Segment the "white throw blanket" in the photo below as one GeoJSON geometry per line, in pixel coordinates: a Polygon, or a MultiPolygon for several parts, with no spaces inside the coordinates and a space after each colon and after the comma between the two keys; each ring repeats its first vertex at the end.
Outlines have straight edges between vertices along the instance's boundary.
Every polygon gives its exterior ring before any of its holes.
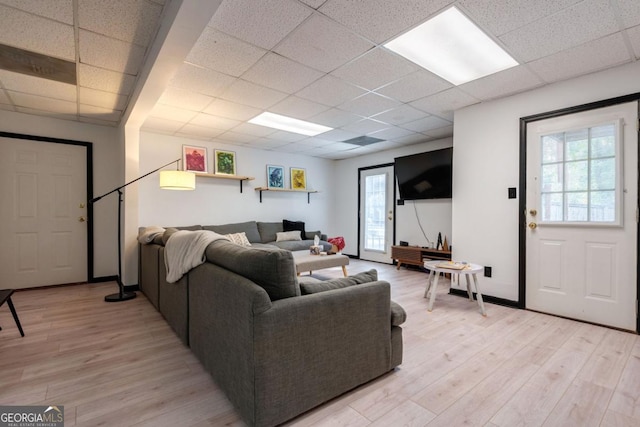
{"type": "Polygon", "coordinates": [[[148,244],[152,242],[156,236],[165,232],[165,228],[158,226],[149,226],[140,232],[138,237],[138,241],[143,244],[148,244]]]}
{"type": "Polygon", "coordinates": [[[206,248],[211,242],[222,239],[229,240],[227,237],[207,230],[189,231],[181,230],[172,234],[167,241],[165,247],[165,264],[167,272],[166,279],[168,283],[175,283],[187,272],[191,269],[205,262],[205,252],[206,248]]]}

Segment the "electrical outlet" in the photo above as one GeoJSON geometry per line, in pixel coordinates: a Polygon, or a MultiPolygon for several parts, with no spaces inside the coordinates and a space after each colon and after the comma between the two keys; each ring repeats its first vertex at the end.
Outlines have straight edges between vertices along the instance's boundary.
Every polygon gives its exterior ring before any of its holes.
{"type": "Polygon", "coordinates": [[[514,199],[517,197],[516,193],[516,189],[515,187],[511,187],[509,188],[508,189],[508,198],[510,199],[514,199]]]}
{"type": "Polygon", "coordinates": [[[492,267],[488,266],[485,266],[484,269],[484,276],[487,277],[492,277],[492,267]]]}

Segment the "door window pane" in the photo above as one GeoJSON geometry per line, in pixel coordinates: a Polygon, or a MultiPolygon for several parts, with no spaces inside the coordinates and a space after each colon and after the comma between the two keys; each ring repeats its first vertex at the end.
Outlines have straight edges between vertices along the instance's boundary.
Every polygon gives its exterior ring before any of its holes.
{"type": "Polygon", "coordinates": [[[582,129],[544,135],[540,138],[541,148],[540,205],[541,209],[541,222],[608,223],[615,223],[618,219],[620,185],[622,173],[619,166],[619,157],[618,123],[610,123],[582,129]]]}
{"type": "Polygon", "coordinates": [[[364,245],[365,249],[370,250],[384,251],[385,247],[386,223],[385,219],[386,209],[386,174],[370,175],[365,178],[365,209],[364,218],[365,222],[364,231],[364,245]]]}

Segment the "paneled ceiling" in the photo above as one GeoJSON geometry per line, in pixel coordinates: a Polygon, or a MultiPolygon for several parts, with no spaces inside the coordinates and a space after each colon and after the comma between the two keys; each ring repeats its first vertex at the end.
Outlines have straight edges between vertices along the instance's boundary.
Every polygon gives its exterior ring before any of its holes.
{"type": "MultiPolygon", "coordinates": [[[[224,0],[188,46],[182,46],[180,61],[144,115],[143,130],[255,148],[339,159],[452,136],[455,109],[638,60],[640,56],[640,1],[629,0],[224,0]],[[517,60],[518,66],[457,87],[384,48],[383,44],[454,4],[517,60]],[[264,110],[329,126],[336,129],[311,138],[246,122],[264,110]],[[367,146],[359,146],[342,141],[366,135],[383,140],[367,146]]],[[[127,110],[134,108],[136,88],[144,84],[142,71],[145,61],[157,61],[149,53],[161,26],[171,26],[173,17],[166,10],[201,0],[149,0],[0,0],[0,44],[75,63],[76,85],[0,69],[0,109],[111,126],[119,125],[127,110]]]]}

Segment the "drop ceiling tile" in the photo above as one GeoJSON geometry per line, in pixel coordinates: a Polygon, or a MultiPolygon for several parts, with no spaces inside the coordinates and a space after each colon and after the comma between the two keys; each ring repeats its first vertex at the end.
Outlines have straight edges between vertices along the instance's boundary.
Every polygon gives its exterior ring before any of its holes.
{"type": "Polygon", "coordinates": [[[199,113],[188,123],[202,127],[206,127],[223,130],[229,130],[235,127],[241,123],[239,120],[236,120],[218,116],[203,113],[199,113]]]}
{"type": "Polygon", "coordinates": [[[266,109],[287,97],[286,93],[281,92],[243,80],[239,79],[232,84],[222,93],[221,98],[234,102],[262,109],[266,109]]]}
{"type": "Polygon", "coordinates": [[[263,57],[248,71],[243,75],[243,79],[274,89],[291,94],[295,93],[324,75],[320,72],[273,53],[269,53],[263,57]]]}
{"type": "Polygon", "coordinates": [[[289,132],[283,131],[276,131],[276,132],[268,136],[270,139],[279,140],[287,142],[297,142],[309,137],[304,135],[296,133],[289,132]]]}
{"type": "Polygon", "coordinates": [[[428,116],[428,117],[408,123],[403,124],[402,127],[419,133],[423,132],[427,132],[430,130],[439,128],[451,125],[451,122],[435,116],[428,116]]]}
{"type": "Polygon", "coordinates": [[[532,89],[543,84],[542,80],[534,74],[525,66],[517,66],[470,82],[459,86],[460,89],[480,100],[486,100],[498,98],[532,89]]]}
{"type": "Polygon", "coordinates": [[[396,126],[393,126],[386,129],[376,132],[369,134],[369,136],[386,140],[391,140],[395,139],[409,136],[414,134],[415,132],[396,126]]]}
{"type": "Polygon", "coordinates": [[[50,98],[24,93],[10,91],[6,91],[15,106],[19,107],[68,115],[73,115],[77,114],[77,104],[74,102],[50,98]]]}
{"type": "Polygon", "coordinates": [[[397,107],[401,104],[397,101],[378,95],[375,93],[368,93],[360,97],[342,104],[339,108],[345,110],[367,117],[372,116],[397,107]]]}
{"type": "Polygon", "coordinates": [[[99,119],[100,118],[91,117],[79,116],[78,119],[79,122],[86,123],[95,124],[105,126],[110,126],[115,127],[117,126],[119,122],[115,121],[111,121],[99,119]]]}
{"type": "Polygon", "coordinates": [[[120,94],[125,95],[129,95],[136,79],[132,76],[83,64],[80,64],[78,68],[78,85],[84,87],[120,94]]]}
{"type": "Polygon", "coordinates": [[[0,80],[5,88],[8,90],[57,99],[73,102],[75,102],[77,97],[77,91],[76,86],[51,80],[26,75],[2,70],[0,70],[0,80]]]}
{"type": "Polygon", "coordinates": [[[348,150],[352,150],[357,147],[352,144],[341,142],[336,142],[322,148],[325,149],[323,150],[335,152],[348,150]]]}
{"type": "Polygon", "coordinates": [[[640,25],[640,7],[637,0],[617,0],[616,2],[620,11],[620,15],[622,19],[624,28],[628,28],[640,25]]]}
{"type": "Polygon", "coordinates": [[[365,135],[374,132],[389,128],[390,126],[389,124],[380,122],[375,120],[367,119],[362,120],[343,127],[340,129],[356,133],[360,135],[365,135]]]}
{"type": "MultiPolygon", "coordinates": [[[[271,148],[277,148],[277,150],[276,151],[288,153],[296,153],[305,151],[309,150],[309,146],[301,145],[297,143],[289,143],[284,145],[273,147],[271,148]]],[[[309,184],[309,188],[313,188],[310,186],[309,184]]]]}
{"type": "Polygon", "coordinates": [[[158,103],[178,108],[194,111],[201,111],[213,101],[213,97],[174,87],[167,87],[164,92],[158,100],[158,103]]]}
{"type": "Polygon", "coordinates": [[[79,115],[86,117],[91,118],[112,122],[119,122],[123,111],[119,111],[95,106],[80,104],[78,108],[79,112],[79,115]]]}
{"type": "Polygon", "coordinates": [[[226,90],[236,79],[232,77],[213,70],[200,67],[184,63],[172,78],[169,85],[178,88],[184,89],[203,94],[213,96],[218,96],[226,90]]]}
{"type": "Polygon", "coordinates": [[[408,145],[412,145],[428,141],[434,139],[434,138],[428,136],[423,134],[416,133],[412,135],[404,137],[398,138],[391,141],[398,145],[404,146],[408,145]]]}
{"type": "Polygon", "coordinates": [[[308,119],[310,117],[318,114],[329,109],[327,106],[294,96],[291,96],[269,108],[270,112],[304,120],[308,119]]]}
{"type": "Polygon", "coordinates": [[[337,109],[331,109],[311,117],[308,120],[312,122],[335,128],[341,127],[349,124],[363,119],[364,117],[341,110],[337,109]]]}
{"type": "Polygon", "coordinates": [[[509,52],[513,54],[520,60],[529,62],[610,34],[618,30],[615,14],[609,3],[599,0],[586,0],[573,6],[534,22],[526,26],[503,35],[499,38],[504,44],[509,52]]]}
{"type": "Polygon", "coordinates": [[[296,93],[297,96],[334,107],[364,94],[365,90],[350,84],[341,79],[330,75],[326,75],[303,89],[296,93]]]}
{"type": "Polygon", "coordinates": [[[556,13],[583,0],[537,0],[533,1],[529,0],[461,0],[460,4],[469,11],[470,18],[477,24],[484,28],[495,36],[499,36],[511,31],[522,27],[535,21],[556,13]]]}
{"type": "Polygon", "coordinates": [[[610,36],[602,38],[568,50],[532,62],[528,65],[548,83],[566,79],[572,77],[585,74],[623,63],[631,60],[622,33],[617,33],[610,36]]]}
{"type": "Polygon", "coordinates": [[[228,34],[265,49],[271,49],[311,14],[311,10],[294,0],[235,0],[222,2],[212,19],[209,25],[228,34]]]}
{"type": "Polygon", "coordinates": [[[78,22],[80,28],[99,33],[114,38],[143,46],[147,46],[156,32],[163,6],[151,2],[132,0],[117,0],[113,1],[95,0],[83,0],[78,2],[78,22]]]}
{"type": "Polygon", "coordinates": [[[395,0],[391,3],[387,0],[371,0],[363,1],[341,0],[329,0],[318,10],[323,13],[358,33],[377,43],[381,43],[389,38],[394,37],[425,20],[431,15],[451,2],[451,0],[395,0]]]}
{"type": "Polygon", "coordinates": [[[15,111],[26,114],[38,116],[50,117],[64,120],[77,121],[78,119],[77,115],[73,113],[68,113],[68,114],[57,112],[38,109],[23,107],[15,107],[15,111]]]}
{"type": "Polygon", "coordinates": [[[318,135],[319,138],[328,140],[336,142],[337,141],[344,141],[353,138],[361,136],[359,133],[351,132],[340,129],[334,129],[334,130],[322,133],[323,134],[318,135]]]}
{"type": "Polygon", "coordinates": [[[367,89],[373,90],[418,70],[418,66],[391,52],[381,47],[372,50],[355,60],[335,70],[332,75],[342,78],[347,81],[367,89]]]}
{"type": "Polygon", "coordinates": [[[273,50],[279,54],[305,65],[328,73],[356,57],[373,48],[373,44],[360,37],[333,21],[319,14],[314,14],[291,33],[273,50]]]}
{"type": "Polygon", "coordinates": [[[156,104],[150,114],[151,117],[183,122],[185,124],[194,118],[198,113],[194,111],[185,110],[178,108],[160,104],[156,104]]]}
{"type": "Polygon", "coordinates": [[[640,59],[640,26],[637,26],[627,30],[627,33],[634,51],[636,59],[640,59]]]}
{"type": "Polygon", "coordinates": [[[453,125],[449,125],[444,127],[430,130],[425,133],[429,136],[440,139],[442,138],[451,137],[453,136],[453,125]]]}
{"type": "Polygon", "coordinates": [[[390,124],[399,125],[417,120],[426,116],[427,114],[408,105],[404,104],[399,107],[385,112],[380,114],[374,115],[373,118],[390,124]]]}
{"type": "Polygon", "coordinates": [[[184,126],[184,122],[168,119],[156,117],[148,117],[143,124],[141,128],[146,131],[154,131],[167,134],[172,134],[179,130],[180,128],[184,126]]]}
{"type": "Polygon", "coordinates": [[[193,64],[218,71],[232,76],[239,77],[258,61],[267,51],[230,36],[211,27],[206,27],[198,40],[187,56],[186,61],[193,64]]]}
{"type": "Polygon", "coordinates": [[[2,19],[2,25],[0,25],[0,38],[3,44],[75,62],[75,43],[73,26],[57,22],[30,14],[8,7],[0,5],[0,15],[2,19]]]}
{"type": "Polygon", "coordinates": [[[414,107],[429,113],[443,117],[451,117],[451,114],[456,110],[479,102],[479,100],[465,93],[457,88],[452,88],[436,94],[426,97],[410,103],[414,107]]]}
{"type": "Polygon", "coordinates": [[[268,127],[254,124],[250,123],[242,123],[233,129],[233,131],[250,135],[257,137],[265,137],[270,135],[276,132],[277,130],[273,128],[268,127]]]}
{"type": "Polygon", "coordinates": [[[249,106],[244,105],[221,99],[216,99],[203,111],[204,113],[240,121],[248,120],[260,114],[263,110],[249,106]]]}
{"type": "Polygon", "coordinates": [[[396,99],[403,102],[410,102],[423,97],[437,93],[453,86],[452,84],[429,72],[424,70],[420,70],[376,90],[377,93],[396,99]]]}
{"type": "Polygon", "coordinates": [[[332,144],[334,141],[329,140],[316,137],[308,137],[298,142],[299,144],[308,146],[309,147],[314,148],[323,147],[332,144]]]}
{"type": "Polygon", "coordinates": [[[143,60],[145,49],[140,46],[107,37],[103,35],[83,30],[79,30],[79,40],[80,62],[102,68],[133,75],[137,75],[143,60]]]}
{"type": "Polygon", "coordinates": [[[128,98],[125,96],[84,87],[79,87],[79,95],[78,99],[81,104],[90,105],[124,111],[127,104],[128,98]]]}
{"type": "Polygon", "coordinates": [[[4,4],[23,11],[62,22],[66,24],[73,25],[73,4],[72,0],[59,0],[53,1],[31,0],[0,0],[0,4],[4,4]]]}
{"type": "Polygon", "coordinates": [[[228,131],[218,136],[216,139],[229,142],[233,144],[242,144],[249,143],[256,140],[257,138],[256,136],[245,133],[238,132],[232,131],[228,131]]]}
{"type": "Polygon", "coordinates": [[[199,137],[203,139],[211,139],[220,135],[225,132],[224,130],[207,127],[200,126],[193,124],[186,124],[176,132],[176,135],[189,137],[190,136],[194,136],[199,137]]]}
{"type": "Polygon", "coordinates": [[[299,0],[302,2],[315,9],[319,8],[323,4],[328,0],[299,0]]]}

